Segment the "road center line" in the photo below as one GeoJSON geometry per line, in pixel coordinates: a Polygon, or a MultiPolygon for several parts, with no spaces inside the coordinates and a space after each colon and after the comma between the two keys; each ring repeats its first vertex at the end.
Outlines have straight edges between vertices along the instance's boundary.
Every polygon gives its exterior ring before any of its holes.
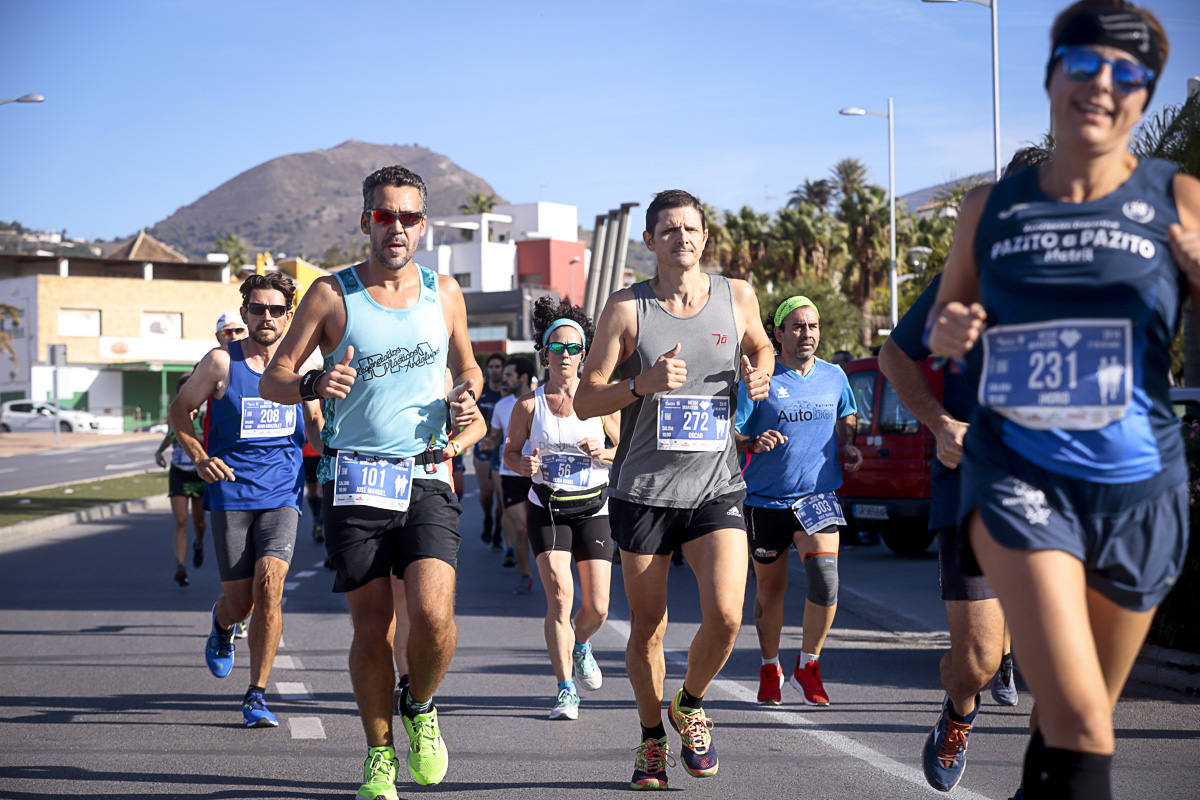
{"type": "Polygon", "coordinates": [[[293,575],[298,579],[302,579],[311,577],[317,574],[316,570],[304,570],[293,575]]]}
{"type": "Polygon", "coordinates": [[[276,689],[276,694],[283,699],[288,700],[305,700],[312,699],[311,693],[305,684],[301,682],[291,682],[277,681],[275,685],[276,689]]]}
{"type": "Polygon", "coordinates": [[[304,667],[297,657],[286,655],[277,655],[274,660],[273,664],[273,668],[293,670],[302,670],[304,667]]]}
{"type": "Polygon", "coordinates": [[[290,729],[292,739],[325,739],[326,735],[320,717],[288,717],[287,721],[290,729]]]}
{"type": "MultiPolygon", "coordinates": [[[[766,721],[776,724],[782,721],[819,743],[857,759],[882,772],[926,790],[933,796],[943,797],[946,795],[931,788],[926,781],[922,772],[895,760],[829,728],[824,727],[809,715],[776,708],[769,710],[757,710],[756,692],[732,680],[717,678],[710,684],[728,695],[753,707],[745,709],[766,721]]],[[[627,621],[608,618],[607,624],[624,639],[628,640],[630,629],[627,621]]],[[[954,797],[963,800],[991,800],[984,795],[972,792],[961,785],[954,790],[954,797]]],[[[686,666],[686,654],[667,650],[666,659],[674,663],[686,666]]]]}

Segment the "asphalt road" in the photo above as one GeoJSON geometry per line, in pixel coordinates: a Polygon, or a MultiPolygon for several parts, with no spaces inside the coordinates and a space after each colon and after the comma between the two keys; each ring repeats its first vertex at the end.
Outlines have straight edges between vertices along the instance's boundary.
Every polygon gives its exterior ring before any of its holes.
{"type": "MultiPolygon", "coordinates": [[[[218,584],[212,553],[184,590],[173,584],[169,516],[147,513],[98,523],[67,527],[36,539],[0,542],[0,797],[15,800],[62,798],[353,798],[366,750],[345,665],[351,631],[343,598],[330,592],[331,580],[304,520],[286,595],[283,639],[267,698],[282,723],[278,729],[243,730],[238,706],[247,681],[246,643],[239,641],[234,675],[223,681],[209,675],[202,652],[218,584]]],[[[699,798],[909,798],[942,796],[926,786],[920,770],[920,748],[938,713],[937,661],[947,643],[932,554],[905,560],[876,547],[847,550],[842,557],[842,604],[822,661],[831,708],[805,708],[789,687],[782,707],[766,710],[754,705],[759,661],[749,602],[738,648],[705,699],[722,765],[716,777],[697,781],[677,767],[670,770],[671,788],[699,798]]],[[[625,796],[639,730],[622,658],[628,620],[619,569],[614,570],[612,614],[593,642],[605,677],[602,689],[584,695],[578,722],[546,720],[555,686],[542,641],[543,597],[512,595],[515,576],[478,539],[479,507],[469,478],[458,594],[459,649],[436,701],[452,762],[445,782],[437,787],[419,788],[401,767],[400,794],[506,799],[625,796]]],[[[1114,776],[1118,797],[1195,798],[1200,790],[1200,704],[1133,685],[1117,711],[1118,751],[1114,776]]],[[[1031,699],[1024,690],[1018,708],[1000,708],[987,698],[970,740],[969,767],[953,798],[1008,798],[1017,785],[1031,699]]],[[[684,654],[698,620],[695,584],[686,566],[672,569],[667,692],[681,683],[684,654]]],[[[783,658],[793,660],[798,648],[803,572],[794,570],[783,658]]]]}
{"type": "Polygon", "coordinates": [[[70,483],[108,477],[143,470],[157,469],[153,455],[162,438],[151,441],[135,441],[62,450],[48,449],[33,453],[8,456],[0,459],[0,494],[26,490],[53,484],[70,483]]]}

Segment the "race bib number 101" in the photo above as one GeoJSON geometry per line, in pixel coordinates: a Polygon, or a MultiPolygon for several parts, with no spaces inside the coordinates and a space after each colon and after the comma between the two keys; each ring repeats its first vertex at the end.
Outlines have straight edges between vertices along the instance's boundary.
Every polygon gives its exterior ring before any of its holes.
{"type": "Polygon", "coordinates": [[[413,474],[413,459],[391,459],[362,456],[349,452],[339,451],[335,462],[333,506],[363,505],[400,512],[407,511],[411,498],[413,474]]]}

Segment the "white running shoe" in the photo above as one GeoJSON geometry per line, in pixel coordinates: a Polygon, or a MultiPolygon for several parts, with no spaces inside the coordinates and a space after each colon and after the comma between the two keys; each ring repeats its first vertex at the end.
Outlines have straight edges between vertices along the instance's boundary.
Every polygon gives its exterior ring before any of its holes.
{"type": "Polygon", "coordinates": [[[575,720],[578,718],[579,699],[578,695],[568,689],[564,688],[558,693],[555,704],[549,715],[550,720],[562,719],[575,720]]]}
{"type": "Polygon", "coordinates": [[[575,679],[587,690],[594,691],[601,687],[603,679],[601,671],[593,655],[590,643],[584,652],[573,650],[572,655],[574,666],[575,679]]]}

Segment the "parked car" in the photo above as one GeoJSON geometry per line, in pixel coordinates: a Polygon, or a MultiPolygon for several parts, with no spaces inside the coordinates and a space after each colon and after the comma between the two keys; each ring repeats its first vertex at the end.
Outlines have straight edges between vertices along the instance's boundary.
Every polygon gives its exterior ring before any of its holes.
{"type": "Polygon", "coordinates": [[[7,401],[0,406],[0,432],[54,431],[56,422],[62,432],[95,432],[99,430],[99,420],[93,415],[85,411],[62,408],[53,402],[23,399],[7,401]]]}
{"type": "MultiPolygon", "coordinates": [[[[844,482],[838,493],[852,534],[862,531],[877,532],[888,548],[899,554],[910,555],[926,551],[935,534],[928,530],[931,464],[936,452],[933,436],[906,407],[879,368],[877,356],[852,360],[843,366],[858,408],[856,445],[864,456],[860,470],[844,474],[844,482]]],[[[936,397],[942,397],[942,372],[932,369],[932,359],[927,359],[921,366],[936,397]]]]}

